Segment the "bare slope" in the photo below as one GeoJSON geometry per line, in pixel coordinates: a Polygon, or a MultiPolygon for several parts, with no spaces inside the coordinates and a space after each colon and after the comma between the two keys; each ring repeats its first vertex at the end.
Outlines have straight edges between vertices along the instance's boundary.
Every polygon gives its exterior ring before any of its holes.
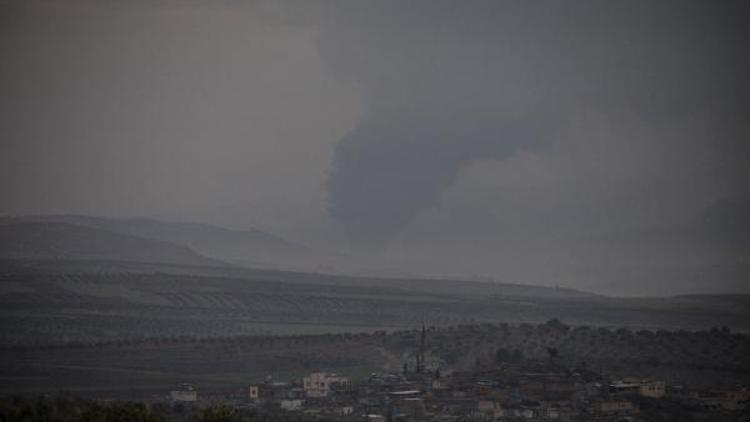
{"type": "Polygon", "coordinates": [[[184,245],[203,255],[227,262],[243,265],[286,268],[305,267],[314,267],[326,260],[323,254],[257,229],[233,230],[208,224],[189,222],[172,222],[146,218],[137,218],[119,219],[80,215],[43,215],[16,217],[8,220],[15,221],[57,222],[105,230],[122,234],[184,245]]]}
{"type": "Polygon", "coordinates": [[[106,260],[144,262],[157,262],[196,266],[211,266],[224,265],[220,262],[200,255],[187,247],[166,242],[142,238],[74,224],[43,222],[0,222],[0,259],[29,260],[106,260]]]}

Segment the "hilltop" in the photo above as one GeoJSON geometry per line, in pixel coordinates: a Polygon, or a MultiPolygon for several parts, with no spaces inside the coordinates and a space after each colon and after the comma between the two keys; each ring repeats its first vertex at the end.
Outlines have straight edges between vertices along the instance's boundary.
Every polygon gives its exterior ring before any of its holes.
{"type": "Polygon", "coordinates": [[[0,259],[69,261],[88,260],[110,260],[175,264],[195,266],[220,266],[225,264],[219,261],[201,255],[185,246],[78,225],[52,222],[0,222],[0,259]]]}

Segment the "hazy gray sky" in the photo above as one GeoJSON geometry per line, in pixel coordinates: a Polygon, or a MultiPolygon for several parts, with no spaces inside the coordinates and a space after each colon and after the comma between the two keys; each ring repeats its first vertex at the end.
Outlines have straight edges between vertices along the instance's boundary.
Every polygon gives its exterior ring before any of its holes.
{"type": "Polygon", "coordinates": [[[725,207],[746,207],[750,186],[750,59],[747,53],[750,13],[745,1],[391,1],[137,2],[0,0],[0,197],[0,214],[75,213],[115,215],[155,215],[204,220],[237,227],[256,226],[320,248],[377,252],[380,265],[433,274],[482,274],[509,281],[564,285],[635,294],[664,279],[663,291],[750,290],[748,246],[706,240],[702,221],[721,199],[725,207]],[[703,270],[721,267],[721,276],[703,270]]]}
{"type": "Polygon", "coordinates": [[[2,100],[2,213],[63,212],[122,214],[188,213],[201,208],[281,195],[309,195],[321,187],[333,146],[341,136],[355,124],[362,110],[359,89],[355,83],[337,80],[316,50],[313,29],[269,25],[250,11],[220,6],[200,6],[201,2],[121,2],[33,1],[1,2],[2,100]]]}

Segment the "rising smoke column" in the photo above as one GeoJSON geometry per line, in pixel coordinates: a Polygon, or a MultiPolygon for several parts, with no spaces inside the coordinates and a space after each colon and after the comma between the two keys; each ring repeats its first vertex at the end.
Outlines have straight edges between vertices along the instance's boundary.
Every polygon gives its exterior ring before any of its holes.
{"type": "MultiPolygon", "coordinates": [[[[420,212],[438,206],[444,190],[455,182],[461,169],[479,159],[502,159],[522,149],[537,147],[548,124],[524,109],[529,106],[529,92],[519,92],[510,75],[522,70],[508,66],[499,72],[495,47],[502,6],[479,2],[453,15],[453,5],[445,2],[411,4],[401,2],[362,3],[355,7],[340,3],[323,13],[319,49],[336,73],[360,83],[365,103],[364,116],[356,127],[339,141],[335,149],[326,184],[330,217],[345,228],[353,247],[379,251],[420,212]],[[488,17],[484,14],[487,9],[496,17],[488,17]]],[[[535,111],[543,113],[547,106],[542,106],[535,111]]]]}
{"type": "MultiPolygon", "coordinates": [[[[480,159],[504,159],[520,150],[536,149],[559,141],[559,131],[574,115],[592,110],[607,116],[635,114],[642,125],[655,127],[698,117],[709,121],[719,115],[733,132],[744,121],[750,90],[745,74],[750,68],[747,56],[736,56],[746,32],[747,2],[681,1],[677,2],[525,1],[385,1],[301,2],[271,7],[271,13],[288,23],[307,26],[318,33],[318,49],[336,75],[356,81],[361,89],[364,105],[362,121],[336,146],[327,181],[330,217],[345,227],[354,244],[382,247],[422,211],[438,205],[442,192],[456,180],[461,169],[480,159]]],[[[741,136],[723,136],[735,144],[741,136]]],[[[729,145],[726,150],[742,150],[738,145],[729,145]]]]}
{"type": "Polygon", "coordinates": [[[461,168],[479,158],[503,158],[540,137],[534,126],[521,121],[506,121],[499,117],[447,114],[442,116],[412,117],[405,119],[366,119],[338,143],[327,183],[330,200],[329,211],[332,217],[346,227],[354,245],[368,249],[380,249],[420,211],[438,206],[442,191],[454,182],[461,168]]]}

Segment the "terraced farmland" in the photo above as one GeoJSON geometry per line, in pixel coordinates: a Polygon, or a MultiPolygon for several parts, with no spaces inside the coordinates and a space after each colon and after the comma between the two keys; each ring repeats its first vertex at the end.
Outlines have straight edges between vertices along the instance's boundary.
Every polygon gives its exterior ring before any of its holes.
{"type": "MultiPolygon", "coordinates": [[[[295,336],[238,336],[215,338],[200,338],[189,336],[92,343],[73,343],[42,347],[0,347],[0,392],[28,393],[32,394],[68,390],[105,397],[143,398],[155,393],[163,393],[178,382],[192,382],[202,391],[227,392],[239,390],[270,375],[278,379],[298,378],[313,369],[336,371],[358,379],[378,371],[400,371],[404,362],[413,365],[420,335],[418,329],[385,332],[295,336]]],[[[557,361],[567,366],[624,376],[640,375],[664,379],[671,384],[728,386],[750,383],[750,337],[723,329],[704,331],[650,331],[612,330],[585,326],[571,327],[553,320],[542,324],[481,324],[452,327],[429,327],[426,338],[426,361],[428,368],[439,367],[446,371],[473,369],[476,365],[491,366],[496,364],[496,352],[501,349],[518,350],[524,358],[544,362],[549,359],[548,348],[558,349],[557,361]]]]}
{"type": "Polygon", "coordinates": [[[619,299],[548,288],[440,280],[418,280],[374,279],[285,272],[227,270],[221,274],[210,268],[165,272],[153,267],[119,267],[118,271],[81,271],[77,263],[79,272],[64,272],[37,267],[12,267],[0,273],[0,345],[47,345],[74,342],[86,343],[186,336],[209,338],[245,335],[310,334],[402,329],[417,326],[423,321],[437,327],[482,322],[538,323],[559,317],[570,323],[612,327],[694,329],[725,325],[737,331],[748,330],[748,299],[742,296],[645,299],[619,299]]]}
{"type": "Polygon", "coordinates": [[[517,350],[529,358],[545,359],[549,347],[571,363],[629,375],[656,374],[677,382],[750,382],[750,340],[740,332],[748,331],[748,296],[690,296],[667,298],[620,299],[550,288],[441,280],[379,279],[206,267],[156,266],[152,264],[67,262],[63,263],[17,263],[0,269],[0,390],[35,393],[64,389],[105,395],[146,397],[188,380],[204,390],[234,391],[269,374],[279,378],[297,377],[314,368],[327,369],[361,377],[374,371],[396,371],[413,358],[418,334],[413,328],[428,324],[428,360],[431,365],[459,369],[492,362],[498,349],[517,350]],[[558,318],[575,327],[544,322],[558,318]]]}

